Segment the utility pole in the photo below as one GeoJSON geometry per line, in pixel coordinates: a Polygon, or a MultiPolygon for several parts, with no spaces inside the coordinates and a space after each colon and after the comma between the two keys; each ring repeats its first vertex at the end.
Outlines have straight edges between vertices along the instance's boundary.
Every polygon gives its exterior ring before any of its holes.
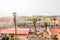
{"type": "Polygon", "coordinates": [[[15,29],[15,33],[14,36],[15,34],[15,39],[14,40],[18,39],[17,38],[17,33],[16,22],[16,12],[14,12],[13,14],[14,16],[14,20],[13,18],[15,29]]]}

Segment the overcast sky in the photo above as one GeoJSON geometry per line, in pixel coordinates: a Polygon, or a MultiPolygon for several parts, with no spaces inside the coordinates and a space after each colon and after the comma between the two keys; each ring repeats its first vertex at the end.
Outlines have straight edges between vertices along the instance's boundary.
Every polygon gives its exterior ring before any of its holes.
{"type": "Polygon", "coordinates": [[[17,15],[23,16],[21,15],[26,16],[39,15],[60,15],[60,0],[0,0],[0,17],[13,16],[12,13],[15,12],[17,13],[17,15]]]}

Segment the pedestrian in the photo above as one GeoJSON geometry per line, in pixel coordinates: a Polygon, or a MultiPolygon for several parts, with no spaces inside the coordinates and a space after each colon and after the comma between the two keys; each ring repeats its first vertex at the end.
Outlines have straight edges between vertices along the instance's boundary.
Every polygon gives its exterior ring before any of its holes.
{"type": "Polygon", "coordinates": [[[13,35],[9,37],[9,40],[14,40],[14,39],[13,35]]]}
{"type": "Polygon", "coordinates": [[[6,33],[5,36],[2,37],[2,40],[9,40],[9,38],[6,33]]]}

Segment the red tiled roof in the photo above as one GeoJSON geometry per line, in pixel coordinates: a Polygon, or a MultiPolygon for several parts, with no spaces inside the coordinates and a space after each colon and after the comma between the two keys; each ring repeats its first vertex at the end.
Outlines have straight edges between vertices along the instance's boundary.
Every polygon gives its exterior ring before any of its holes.
{"type": "MultiPolygon", "coordinates": [[[[7,28],[9,29],[1,29],[0,33],[2,33],[5,34],[3,33],[14,34],[15,32],[15,30],[11,28],[7,28]]],[[[29,29],[17,29],[17,34],[28,34],[29,33],[29,29]]]]}
{"type": "Polygon", "coordinates": [[[59,34],[60,30],[60,28],[51,28],[50,31],[52,34],[59,34]]]}

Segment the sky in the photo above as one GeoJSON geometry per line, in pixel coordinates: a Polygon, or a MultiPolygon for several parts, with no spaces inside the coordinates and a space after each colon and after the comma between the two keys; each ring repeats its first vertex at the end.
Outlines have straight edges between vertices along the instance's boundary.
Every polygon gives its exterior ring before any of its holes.
{"type": "Polygon", "coordinates": [[[27,16],[40,15],[49,15],[47,16],[54,15],[60,15],[60,0],[0,0],[0,17],[6,17],[13,16],[13,13],[16,12],[18,14],[16,15],[23,16],[27,16]]]}

